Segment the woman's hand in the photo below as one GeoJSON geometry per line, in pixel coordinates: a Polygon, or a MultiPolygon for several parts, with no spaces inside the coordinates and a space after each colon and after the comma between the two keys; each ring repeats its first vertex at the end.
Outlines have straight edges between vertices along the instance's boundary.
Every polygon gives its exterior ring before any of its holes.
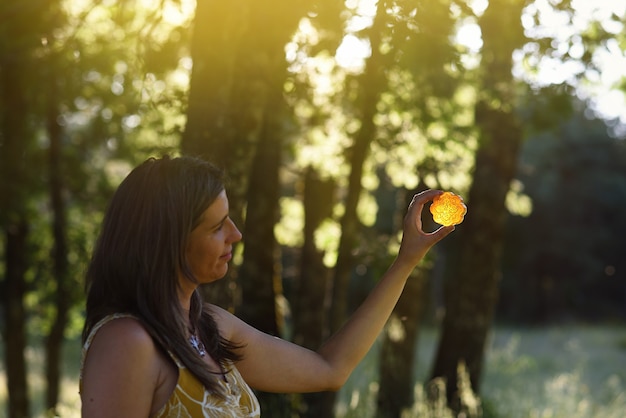
{"type": "Polygon", "coordinates": [[[421,216],[424,205],[444,192],[437,190],[426,190],[414,196],[409,206],[403,222],[403,236],[396,263],[405,263],[413,267],[417,265],[433,245],[442,239],[454,230],[455,226],[441,227],[434,232],[428,233],[424,232],[422,228],[422,221],[421,216]]]}

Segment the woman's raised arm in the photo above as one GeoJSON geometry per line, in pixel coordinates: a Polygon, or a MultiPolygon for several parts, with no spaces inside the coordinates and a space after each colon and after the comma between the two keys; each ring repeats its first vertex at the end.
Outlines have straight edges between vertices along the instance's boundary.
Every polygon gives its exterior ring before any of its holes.
{"type": "Polygon", "coordinates": [[[442,227],[431,233],[425,233],[422,229],[421,214],[423,206],[442,192],[434,190],[429,190],[414,196],[403,222],[403,237],[397,257],[382,278],[363,303],[352,315],[340,330],[328,339],[317,352],[312,351],[283,340],[261,333],[225,311],[215,308],[216,318],[224,335],[232,341],[246,345],[242,348],[243,360],[236,366],[250,386],[267,392],[306,392],[330,390],[338,390],[345,382],[354,369],[369,350],[382,330],[401,294],[405,284],[412,271],[432,246],[454,230],[454,227],[442,227]]]}

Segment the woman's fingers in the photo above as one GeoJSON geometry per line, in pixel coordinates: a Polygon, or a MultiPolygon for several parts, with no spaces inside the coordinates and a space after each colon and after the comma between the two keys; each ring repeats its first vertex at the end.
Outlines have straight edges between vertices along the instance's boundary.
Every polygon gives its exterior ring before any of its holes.
{"type": "Polygon", "coordinates": [[[425,204],[433,200],[437,196],[444,192],[440,190],[429,189],[414,195],[412,200],[409,205],[409,208],[407,214],[407,221],[413,222],[413,219],[417,227],[420,232],[422,231],[422,226],[421,213],[423,208],[425,204]]]}
{"type": "Polygon", "coordinates": [[[418,205],[422,206],[428,202],[433,200],[437,196],[443,193],[441,190],[429,189],[414,195],[412,200],[410,206],[418,205]]]}
{"type": "Polygon", "coordinates": [[[449,234],[455,230],[455,225],[450,225],[452,226],[442,226],[436,230],[430,233],[436,237],[436,241],[438,241],[442,239],[449,234]]]}

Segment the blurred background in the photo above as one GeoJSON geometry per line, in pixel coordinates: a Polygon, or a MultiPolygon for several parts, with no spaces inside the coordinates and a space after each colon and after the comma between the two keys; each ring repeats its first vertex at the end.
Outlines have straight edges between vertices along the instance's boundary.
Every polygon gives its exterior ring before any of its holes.
{"type": "MultiPolygon", "coordinates": [[[[609,0],[345,0],[234,0],[227,2],[180,0],[1,0],[0,11],[0,417],[79,417],[78,381],[84,305],[83,276],[108,198],[132,167],[150,156],[190,154],[204,157],[227,169],[231,215],[244,234],[227,278],[203,289],[207,300],[231,310],[261,330],[315,348],[347,318],[391,262],[399,244],[400,223],[412,194],[431,187],[461,194],[469,208],[464,222],[430,253],[415,272],[379,341],[340,392],[301,396],[258,393],[264,417],[622,417],[626,406],[626,148],[626,2],[609,0]]],[[[426,207],[422,217],[426,230],[436,229],[426,207]]]]}

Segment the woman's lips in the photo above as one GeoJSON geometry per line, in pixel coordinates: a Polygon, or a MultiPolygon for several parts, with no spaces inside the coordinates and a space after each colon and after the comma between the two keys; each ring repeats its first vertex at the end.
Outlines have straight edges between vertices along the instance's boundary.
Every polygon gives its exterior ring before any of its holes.
{"type": "Polygon", "coordinates": [[[228,252],[220,257],[222,260],[229,261],[232,259],[232,252],[228,252]]]}

